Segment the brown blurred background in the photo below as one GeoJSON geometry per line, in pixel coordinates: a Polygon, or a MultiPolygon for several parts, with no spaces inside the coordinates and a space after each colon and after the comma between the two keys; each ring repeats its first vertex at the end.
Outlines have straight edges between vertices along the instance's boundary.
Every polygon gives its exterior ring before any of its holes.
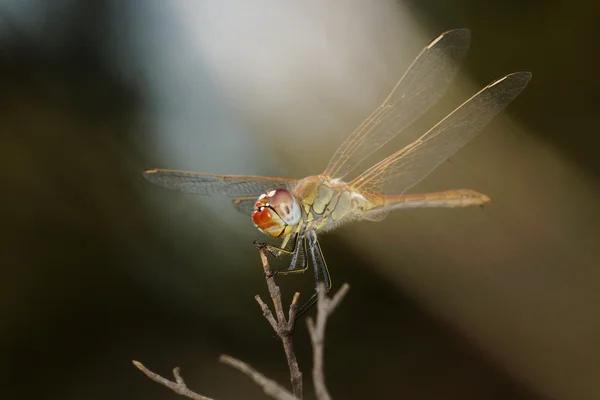
{"type": "MultiPolygon", "coordinates": [[[[240,358],[283,384],[290,382],[282,350],[252,297],[267,294],[261,268],[252,240],[264,237],[223,198],[203,198],[162,190],[142,180],[143,168],[162,167],[221,173],[303,176],[321,172],[341,140],[382,100],[419,50],[439,33],[454,27],[471,28],[474,41],[460,76],[442,102],[417,124],[418,129],[430,125],[483,85],[509,72],[531,70],[534,80],[520,97],[472,142],[412,191],[472,188],[492,197],[489,207],[452,210],[416,210],[392,215],[382,222],[351,224],[321,238],[336,290],[343,281],[351,284],[350,294],[328,325],[326,360],[327,381],[333,398],[500,399],[600,399],[600,172],[598,114],[600,88],[597,28],[600,7],[592,1],[468,1],[342,2],[208,1],[54,1],[18,0],[0,4],[0,109],[1,253],[0,397],[8,399],[175,399],[180,397],[149,380],[130,364],[134,358],[163,375],[178,365],[191,388],[218,399],[265,398],[245,376],[217,363],[219,353],[240,358]]],[[[311,355],[306,328],[301,323],[296,333],[297,351],[309,399],[311,355]]],[[[312,273],[301,277],[279,278],[287,302],[296,289],[306,298],[312,290],[312,273]]],[[[395,151],[394,141],[379,156],[395,151]]]]}

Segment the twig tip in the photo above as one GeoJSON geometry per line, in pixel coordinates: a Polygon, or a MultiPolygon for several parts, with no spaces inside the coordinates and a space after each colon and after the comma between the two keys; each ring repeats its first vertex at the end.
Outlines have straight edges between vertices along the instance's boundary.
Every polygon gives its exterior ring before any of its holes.
{"type": "Polygon", "coordinates": [[[292,302],[291,304],[293,305],[297,304],[298,300],[299,300],[300,294],[299,292],[296,292],[293,297],[292,302]]]}
{"type": "Polygon", "coordinates": [[[135,360],[132,360],[132,362],[136,368],[137,368],[145,374],[147,375],[151,372],[140,362],[135,360]]]}
{"type": "Polygon", "coordinates": [[[224,363],[225,363],[230,360],[231,357],[227,355],[223,354],[219,356],[219,362],[224,363]]]}

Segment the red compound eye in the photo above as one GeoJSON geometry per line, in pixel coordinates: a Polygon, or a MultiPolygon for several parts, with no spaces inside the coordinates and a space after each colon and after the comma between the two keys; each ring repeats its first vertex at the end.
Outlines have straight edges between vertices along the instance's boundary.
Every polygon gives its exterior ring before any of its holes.
{"type": "Polygon", "coordinates": [[[254,224],[262,231],[274,237],[279,237],[286,232],[288,226],[295,226],[300,221],[301,213],[298,203],[292,194],[288,191],[284,189],[277,189],[262,195],[256,200],[254,212],[252,216],[254,224]]]}
{"type": "Polygon", "coordinates": [[[252,218],[255,225],[262,230],[266,230],[276,224],[271,213],[271,210],[267,207],[263,207],[260,209],[258,209],[253,213],[252,218]]]}

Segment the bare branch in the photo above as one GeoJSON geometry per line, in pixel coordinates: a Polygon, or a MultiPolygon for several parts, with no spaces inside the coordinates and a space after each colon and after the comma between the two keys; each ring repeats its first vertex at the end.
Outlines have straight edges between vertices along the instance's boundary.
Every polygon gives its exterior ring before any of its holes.
{"type": "Polygon", "coordinates": [[[294,396],[299,399],[302,399],[302,374],[299,368],[294,350],[292,334],[294,330],[297,305],[300,294],[296,292],[290,306],[288,319],[286,319],[281,298],[281,291],[275,282],[273,274],[271,272],[267,257],[264,250],[260,249],[259,252],[269,292],[273,302],[277,319],[275,319],[272,313],[267,306],[258,295],[255,298],[262,310],[265,317],[281,340],[283,345],[290,372],[290,377],[294,396]]]}
{"type": "MultiPolygon", "coordinates": [[[[290,372],[293,394],[289,392],[276,382],[267,378],[247,364],[230,356],[222,355],[220,361],[242,372],[254,380],[264,391],[268,395],[279,400],[293,400],[302,399],[302,374],[299,369],[293,346],[292,336],[294,331],[299,293],[295,293],[289,309],[288,318],[286,319],[282,304],[280,288],[275,284],[264,250],[259,251],[267,281],[267,285],[274,305],[276,318],[258,294],[255,298],[262,310],[264,316],[282,341],[290,372]]],[[[319,284],[316,323],[310,318],[306,319],[313,349],[313,376],[316,397],[320,400],[330,400],[330,396],[326,388],[323,367],[324,338],[327,320],[349,290],[349,284],[344,284],[340,290],[331,298],[326,297],[323,284],[319,284]]],[[[133,361],[133,364],[151,379],[171,389],[176,393],[194,400],[213,400],[194,392],[188,388],[180,374],[178,367],[173,370],[175,381],[167,379],[147,369],[144,365],[137,361],[133,361]]]]}
{"type": "Polygon", "coordinates": [[[318,288],[318,297],[316,323],[310,318],[307,318],[307,324],[311,339],[313,350],[313,378],[315,389],[315,395],[318,400],[330,400],[331,398],[329,394],[325,383],[323,354],[324,350],[324,346],[325,330],[328,317],[332,314],[335,309],[349,290],[349,286],[346,282],[332,299],[326,297],[324,284],[321,283],[318,288]]]}
{"type": "Polygon", "coordinates": [[[290,308],[289,312],[288,321],[293,321],[294,325],[295,324],[297,311],[297,306],[300,294],[301,293],[296,292],[292,300],[292,303],[290,304],[290,308]]]}
{"type": "Polygon", "coordinates": [[[220,361],[240,371],[254,380],[254,382],[262,388],[267,395],[279,400],[297,400],[297,398],[276,382],[267,378],[249,365],[235,358],[225,355],[220,355],[220,361]]]}
{"type": "Polygon", "coordinates": [[[271,325],[274,330],[277,331],[278,329],[278,323],[276,319],[274,317],[271,311],[266,304],[262,300],[258,294],[254,297],[263,311],[263,315],[271,325]]]}
{"type": "Polygon", "coordinates": [[[212,400],[211,398],[203,396],[192,391],[188,388],[184,381],[179,372],[179,367],[173,368],[173,374],[175,378],[175,381],[171,381],[153,372],[148,369],[141,363],[137,361],[133,360],[133,364],[139,369],[147,376],[151,379],[171,389],[176,393],[194,400],[212,400]]]}

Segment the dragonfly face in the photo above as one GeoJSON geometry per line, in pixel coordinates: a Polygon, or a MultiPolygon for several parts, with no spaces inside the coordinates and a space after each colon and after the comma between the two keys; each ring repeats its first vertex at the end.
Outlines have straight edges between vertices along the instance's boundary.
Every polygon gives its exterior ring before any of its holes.
{"type": "MultiPolygon", "coordinates": [[[[420,137],[404,137],[404,144],[399,150],[349,181],[345,179],[360,163],[400,133],[422,115],[441,98],[455,76],[470,45],[470,30],[458,29],[444,33],[429,43],[416,58],[385,100],[344,142],[334,154],[324,172],[298,180],[293,178],[240,175],[220,175],[168,170],[150,170],[143,173],[147,180],[164,187],[202,195],[220,194],[233,198],[233,205],[238,211],[251,216],[254,224],[263,232],[272,237],[283,239],[281,247],[265,244],[270,254],[277,256],[285,254],[291,255],[290,266],[282,273],[303,272],[308,268],[308,260],[312,262],[317,287],[323,281],[327,291],[331,286],[329,274],[316,234],[335,228],[346,222],[359,220],[380,221],[392,210],[421,207],[457,207],[481,205],[489,201],[488,197],[472,190],[463,189],[421,194],[404,194],[472,139],[497,114],[521,93],[531,78],[531,72],[512,73],[491,83],[470,98],[420,137]]],[[[317,298],[315,293],[297,313],[298,318],[315,303],[317,298]]]]}
{"type": "Polygon", "coordinates": [[[272,237],[277,238],[283,238],[289,235],[297,224],[301,221],[301,211],[298,202],[291,192],[285,189],[276,189],[260,196],[255,204],[255,209],[252,215],[252,219],[255,225],[259,230],[272,237]]]}

